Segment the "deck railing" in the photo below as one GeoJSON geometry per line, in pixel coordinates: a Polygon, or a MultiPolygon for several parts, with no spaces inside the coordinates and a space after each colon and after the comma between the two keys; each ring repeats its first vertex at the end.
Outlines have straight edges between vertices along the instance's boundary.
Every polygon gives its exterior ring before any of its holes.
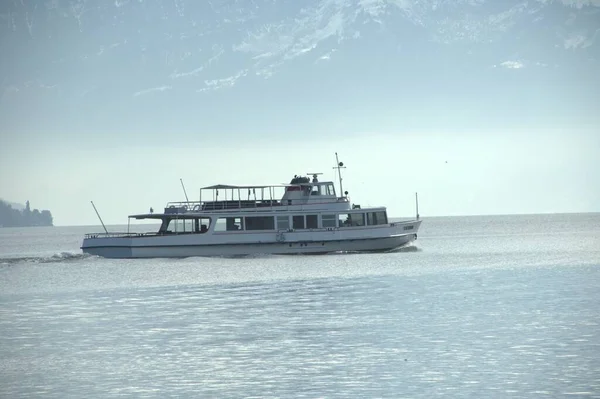
{"type": "MultiPolygon", "coordinates": [[[[245,212],[250,211],[264,211],[270,209],[281,209],[290,206],[277,200],[268,200],[233,200],[211,201],[191,201],[169,202],[165,208],[165,213],[173,213],[175,214],[191,212],[200,212],[240,210],[245,212]]],[[[321,203],[326,204],[332,204],[348,202],[347,198],[339,198],[335,201],[325,202],[318,202],[318,198],[305,204],[295,204],[291,206],[304,205],[313,205],[321,203]]]]}
{"type": "Polygon", "coordinates": [[[112,238],[133,237],[148,236],[157,235],[157,233],[150,232],[148,233],[138,233],[116,232],[111,232],[109,233],[89,233],[85,234],[85,238],[112,238]]]}

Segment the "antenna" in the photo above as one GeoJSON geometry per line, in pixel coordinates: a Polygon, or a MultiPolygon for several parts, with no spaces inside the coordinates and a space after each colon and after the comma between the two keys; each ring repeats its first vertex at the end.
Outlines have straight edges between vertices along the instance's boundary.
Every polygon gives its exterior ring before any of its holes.
{"type": "Polygon", "coordinates": [[[313,181],[311,182],[315,183],[318,182],[317,176],[320,175],[324,174],[323,173],[317,172],[316,173],[314,172],[310,173],[312,172],[307,172],[307,175],[312,175],[313,177],[313,181]]]}
{"type": "Polygon", "coordinates": [[[180,177],[180,181],[184,192],[185,198],[186,196],[186,201],[189,202],[189,201],[185,188],[184,184],[182,179],[180,177]]]}
{"type": "Polygon", "coordinates": [[[100,221],[105,231],[105,233],[109,234],[98,212],[93,202],[94,201],[90,201],[100,221]]]}
{"type": "Polygon", "coordinates": [[[419,214],[418,197],[418,193],[415,193],[416,209],[416,219],[419,220],[419,214]]]}
{"type": "Polygon", "coordinates": [[[335,153],[336,157],[336,162],[337,166],[332,169],[338,169],[338,173],[340,188],[340,196],[344,196],[345,195],[343,191],[342,182],[341,169],[345,167],[343,163],[344,162],[339,162],[338,156],[337,152],[335,153]]]}

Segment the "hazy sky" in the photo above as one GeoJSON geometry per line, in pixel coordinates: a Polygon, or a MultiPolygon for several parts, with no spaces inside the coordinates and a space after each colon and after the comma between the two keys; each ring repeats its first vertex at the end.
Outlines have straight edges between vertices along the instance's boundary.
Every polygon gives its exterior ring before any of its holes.
{"type": "Polygon", "coordinates": [[[197,197],[198,187],[218,183],[255,184],[288,182],[294,174],[319,171],[332,180],[336,150],[345,163],[344,186],[355,203],[387,206],[392,217],[414,214],[414,192],[419,191],[421,216],[446,215],[600,211],[600,1],[489,1],[468,2],[356,0],[292,1],[224,1],[144,0],[107,2],[98,0],[37,2],[24,0],[0,3],[0,198],[15,202],[31,201],[32,207],[51,210],[58,225],[98,224],[89,200],[94,200],[106,223],[127,223],[126,215],[161,208],[166,202],[184,199],[179,180],[183,177],[189,196],[197,197]]]}

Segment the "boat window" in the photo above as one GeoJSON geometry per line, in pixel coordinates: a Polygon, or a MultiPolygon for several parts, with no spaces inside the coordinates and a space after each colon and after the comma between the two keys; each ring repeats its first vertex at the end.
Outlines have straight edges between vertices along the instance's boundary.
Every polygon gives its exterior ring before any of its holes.
{"type": "Polygon", "coordinates": [[[226,225],[227,231],[243,230],[244,228],[243,223],[243,219],[240,217],[228,217],[226,221],[226,225]]]}
{"type": "Polygon", "coordinates": [[[367,213],[367,224],[370,225],[378,225],[387,224],[387,218],[386,211],[379,211],[377,212],[371,212],[367,213]]]}
{"type": "Polygon", "coordinates": [[[339,214],[338,218],[340,227],[361,226],[365,226],[365,219],[363,213],[352,213],[348,214],[339,214]]]}
{"type": "Polygon", "coordinates": [[[317,215],[306,215],[306,228],[310,229],[314,229],[318,228],[318,219],[317,215]]]}
{"type": "Polygon", "coordinates": [[[351,214],[350,214],[353,226],[364,226],[365,224],[365,220],[364,213],[353,213],[351,214]]]}
{"type": "Polygon", "coordinates": [[[234,231],[243,230],[243,219],[240,217],[228,217],[224,218],[218,218],[215,225],[215,231],[219,232],[226,231],[234,231]]]}
{"type": "Polygon", "coordinates": [[[214,230],[215,232],[226,231],[226,219],[224,218],[218,218],[216,221],[214,230]]]}
{"type": "Polygon", "coordinates": [[[175,233],[181,233],[184,231],[183,226],[183,221],[179,219],[175,219],[171,221],[170,226],[170,230],[175,233]]]}
{"type": "Polygon", "coordinates": [[[194,219],[172,219],[168,220],[164,220],[159,230],[159,233],[175,234],[192,233],[194,232],[194,219]]]}
{"type": "Polygon", "coordinates": [[[274,230],[274,216],[254,216],[252,217],[245,217],[246,226],[246,230],[274,230]]]}
{"type": "Polygon", "coordinates": [[[367,215],[367,225],[376,225],[376,217],[374,212],[368,212],[367,215]]]}
{"type": "Polygon", "coordinates": [[[349,214],[339,214],[338,217],[338,226],[341,227],[347,227],[351,226],[351,219],[349,214]]]}
{"type": "Polygon", "coordinates": [[[321,222],[323,225],[323,227],[336,227],[335,222],[335,215],[322,215],[321,218],[321,222]]]}
{"type": "Polygon", "coordinates": [[[288,230],[289,228],[289,217],[287,216],[277,216],[277,229],[280,230],[288,230]]]}
{"type": "Polygon", "coordinates": [[[323,195],[322,187],[325,187],[317,184],[312,187],[312,190],[311,195],[323,195]]]}
{"type": "Polygon", "coordinates": [[[326,186],[326,194],[329,195],[335,195],[335,192],[333,184],[332,185],[331,183],[326,186]]]}
{"type": "Polygon", "coordinates": [[[207,232],[210,225],[210,219],[208,218],[195,218],[194,220],[194,224],[193,229],[194,227],[194,233],[205,233],[207,232]]]}
{"type": "Polygon", "coordinates": [[[298,216],[293,216],[293,229],[303,229],[305,228],[304,221],[304,216],[302,215],[298,216]]]}

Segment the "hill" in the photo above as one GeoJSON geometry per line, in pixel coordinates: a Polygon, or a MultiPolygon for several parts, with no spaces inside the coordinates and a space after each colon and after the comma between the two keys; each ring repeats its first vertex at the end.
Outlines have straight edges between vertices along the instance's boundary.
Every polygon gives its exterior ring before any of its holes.
{"type": "Polygon", "coordinates": [[[29,201],[27,201],[24,209],[17,209],[18,204],[13,204],[3,200],[0,200],[0,227],[18,227],[41,226],[53,226],[53,218],[51,212],[48,210],[44,210],[40,211],[36,209],[31,210],[29,201]]]}
{"type": "Polygon", "coordinates": [[[23,211],[25,209],[25,205],[20,203],[16,203],[3,200],[0,197],[0,201],[1,201],[15,209],[19,211],[23,211]]]}

